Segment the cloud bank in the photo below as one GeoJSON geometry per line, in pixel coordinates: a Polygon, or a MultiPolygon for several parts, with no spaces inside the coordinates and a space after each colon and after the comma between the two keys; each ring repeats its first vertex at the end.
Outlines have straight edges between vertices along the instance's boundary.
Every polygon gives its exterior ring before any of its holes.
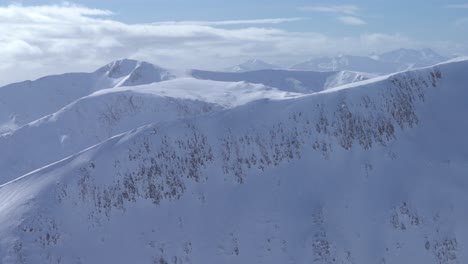
{"type": "MultiPolygon", "coordinates": [[[[321,33],[311,32],[295,32],[274,28],[277,24],[297,21],[305,18],[282,18],[224,21],[198,21],[160,22],[148,24],[130,24],[119,22],[111,11],[90,8],[68,4],[63,5],[31,6],[12,5],[0,7],[0,48],[2,52],[0,64],[0,85],[28,78],[36,78],[47,74],[74,71],[91,71],[100,66],[113,60],[123,58],[132,58],[146,60],[166,67],[219,69],[248,58],[255,57],[263,58],[276,62],[291,63],[305,60],[315,56],[333,55],[339,52],[358,54],[368,54],[373,51],[378,52],[395,48],[416,46],[415,42],[404,36],[396,34],[367,33],[351,37],[331,37],[321,33]],[[223,27],[236,24],[235,28],[223,27]]],[[[320,9],[324,12],[335,12],[341,14],[352,14],[357,11],[354,7],[336,6],[320,9]]],[[[342,15],[340,19],[345,23],[358,25],[366,22],[354,19],[350,16],[342,15]]]]}

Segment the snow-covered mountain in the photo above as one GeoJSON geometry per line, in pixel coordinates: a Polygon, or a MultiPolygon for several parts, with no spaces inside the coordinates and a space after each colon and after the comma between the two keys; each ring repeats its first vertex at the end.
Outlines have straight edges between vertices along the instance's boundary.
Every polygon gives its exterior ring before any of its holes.
{"type": "Polygon", "coordinates": [[[250,59],[238,65],[233,66],[225,69],[226,72],[242,72],[253,71],[269,69],[277,69],[282,68],[278,66],[264,61],[259,59],[250,59]]]}
{"type": "Polygon", "coordinates": [[[322,72],[337,71],[344,71],[344,70],[382,74],[394,72],[394,67],[390,64],[374,59],[370,57],[346,55],[341,54],[335,57],[326,57],[314,59],[301,63],[292,66],[291,69],[296,70],[305,70],[322,72]]]}
{"type": "Polygon", "coordinates": [[[0,175],[0,184],[14,179],[21,175],[67,157],[116,135],[147,124],[164,122],[180,119],[184,119],[211,112],[230,108],[260,99],[276,99],[300,96],[300,94],[284,92],[277,89],[260,85],[245,83],[231,83],[199,80],[188,78],[179,78],[162,83],[102,90],[80,99],[52,114],[31,123],[11,132],[0,135],[0,167],[3,171],[0,175]]]}
{"type": "Polygon", "coordinates": [[[385,62],[390,63],[396,65],[398,71],[405,70],[415,68],[424,67],[434,65],[441,62],[449,60],[449,58],[441,55],[430,49],[426,48],[426,49],[417,50],[411,49],[401,49],[395,50],[378,55],[379,60],[385,62]]]}
{"type": "MultiPolygon", "coordinates": [[[[159,104],[174,116],[159,121],[157,109],[149,109],[147,114],[155,113],[154,123],[112,137],[101,143],[0,186],[0,261],[5,264],[18,263],[340,263],[418,263],[451,264],[468,262],[468,210],[466,206],[468,199],[468,141],[466,137],[468,104],[464,101],[468,94],[468,57],[428,68],[379,77],[310,94],[295,94],[259,85],[223,83],[185,78],[138,87],[99,91],[36,123],[36,127],[73,122],[67,116],[84,103],[91,112],[106,112],[101,103],[106,102],[115,107],[122,101],[111,101],[124,93],[143,96],[135,102],[147,105],[159,104]],[[177,107],[170,107],[171,99],[183,104],[193,104],[188,114],[177,114],[177,107]]],[[[122,122],[122,130],[138,125],[131,117],[122,122]]],[[[22,130],[34,129],[32,124],[22,130]]]]}
{"type": "Polygon", "coordinates": [[[332,88],[337,86],[374,78],[376,75],[361,72],[337,71],[318,72],[297,70],[263,70],[244,72],[238,72],[234,73],[228,72],[219,72],[196,70],[192,70],[191,75],[195,78],[205,80],[209,80],[229,82],[246,82],[260,84],[277,88],[283,91],[293,92],[308,93],[317,92],[332,88]]]}
{"type": "MultiPolygon", "coordinates": [[[[55,161],[60,160],[79,151],[92,146],[113,136],[147,124],[191,117],[205,113],[235,107],[241,104],[261,99],[289,98],[316,91],[320,91],[344,84],[356,82],[373,77],[362,73],[342,72],[329,72],[325,73],[286,71],[265,71],[242,73],[228,73],[197,71],[187,72],[187,76],[193,76],[197,78],[181,77],[162,82],[158,79],[151,83],[151,76],[140,75],[147,85],[125,86],[129,79],[128,75],[136,71],[128,70],[120,75],[126,78],[111,89],[104,89],[83,97],[48,115],[0,136],[0,157],[0,165],[3,169],[0,179],[0,184],[55,161]],[[260,83],[266,83],[282,89],[266,86],[260,83]]],[[[108,72],[107,66],[97,72],[108,72]]],[[[114,75],[115,78],[122,78],[114,75]]]]}
{"type": "Polygon", "coordinates": [[[204,80],[212,80],[224,82],[247,82],[274,87],[284,91],[299,92],[315,92],[334,87],[335,85],[368,79],[374,76],[363,73],[345,73],[334,72],[324,73],[289,71],[284,70],[276,72],[269,70],[252,72],[226,73],[195,70],[187,70],[165,69],[147,62],[125,59],[113,62],[91,73],[73,73],[44,77],[34,81],[27,81],[0,87],[0,135],[14,130],[26,124],[53,113],[73,102],[96,91],[112,88],[141,85],[161,82],[178,78],[192,77],[204,80]]]}
{"type": "Polygon", "coordinates": [[[333,57],[323,57],[314,59],[301,63],[292,66],[291,69],[299,70],[322,71],[350,71],[365,72],[379,74],[385,74],[423,67],[431,66],[448,60],[450,58],[442,56],[430,49],[423,49],[419,50],[409,49],[398,49],[377,55],[369,56],[359,56],[343,55],[343,54],[333,57]]]}
{"type": "Polygon", "coordinates": [[[172,79],[176,77],[175,73],[149,63],[125,59],[113,62],[91,73],[73,73],[44,77],[34,81],[28,81],[7,85],[0,88],[0,134],[11,131],[23,125],[56,111],[70,103],[80,98],[98,90],[123,86],[129,86],[149,83],[172,79]]]}

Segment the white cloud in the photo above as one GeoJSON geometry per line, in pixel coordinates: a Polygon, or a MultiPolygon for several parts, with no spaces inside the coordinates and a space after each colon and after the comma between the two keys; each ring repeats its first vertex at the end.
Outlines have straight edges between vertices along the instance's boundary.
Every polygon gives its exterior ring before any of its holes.
{"type": "Polygon", "coordinates": [[[336,15],[337,15],[336,19],[341,22],[348,25],[363,25],[368,24],[362,19],[357,17],[360,10],[362,10],[358,6],[352,5],[317,5],[315,6],[311,6],[301,7],[300,10],[326,13],[330,13],[336,15]]]}
{"type": "Polygon", "coordinates": [[[27,23],[57,23],[63,21],[68,21],[72,20],[84,22],[93,21],[88,17],[93,16],[109,16],[113,14],[110,10],[105,10],[88,8],[76,5],[66,4],[67,5],[31,6],[26,7],[19,5],[9,5],[5,7],[0,7],[0,23],[18,24],[27,23]]]}
{"type": "Polygon", "coordinates": [[[304,11],[324,12],[325,13],[334,13],[352,15],[356,15],[360,9],[358,6],[352,5],[316,5],[314,6],[309,6],[301,7],[300,9],[304,11]]]}
{"type": "Polygon", "coordinates": [[[350,16],[341,16],[337,18],[337,19],[342,22],[349,25],[365,25],[366,23],[366,22],[356,17],[350,16]]]}
{"type": "Polygon", "coordinates": [[[445,7],[449,8],[462,9],[468,9],[468,4],[450,4],[445,7]]]}
{"type": "Polygon", "coordinates": [[[15,58],[27,58],[31,56],[36,56],[41,54],[42,52],[38,47],[34,46],[31,45],[24,41],[20,40],[13,40],[9,42],[4,44],[2,48],[2,53],[6,55],[7,56],[15,58]]]}
{"type": "Polygon", "coordinates": [[[117,21],[111,11],[88,8],[74,5],[50,6],[38,6],[32,7],[12,5],[0,8],[0,48],[1,52],[0,69],[0,84],[55,73],[74,71],[91,71],[113,60],[125,57],[146,60],[166,67],[218,69],[251,57],[259,57],[272,61],[290,63],[306,60],[311,57],[335,54],[339,52],[358,54],[367,54],[372,51],[379,52],[394,48],[415,46],[414,42],[400,35],[370,34],[339,38],[313,32],[294,32],[272,28],[272,24],[287,22],[299,18],[285,18],[265,20],[250,20],[207,22],[187,22],[144,24],[128,24],[117,21]],[[222,27],[222,25],[239,25],[235,29],[222,27]],[[258,27],[262,24],[268,24],[268,28],[258,27]]]}
{"type": "Polygon", "coordinates": [[[463,17],[465,18],[460,18],[455,21],[454,25],[457,27],[466,28],[466,27],[468,24],[468,17],[463,17]]]}
{"type": "Polygon", "coordinates": [[[251,25],[274,24],[278,24],[290,22],[294,22],[298,21],[305,20],[305,18],[299,17],[295,17],[293,18],[282,18],[264,19],[242,20],[236,20],[214,21],[165,21],[161,22],[153,23],[153,25],[194,25],[213,26],[217,26],[240,25],[251,25]]]}

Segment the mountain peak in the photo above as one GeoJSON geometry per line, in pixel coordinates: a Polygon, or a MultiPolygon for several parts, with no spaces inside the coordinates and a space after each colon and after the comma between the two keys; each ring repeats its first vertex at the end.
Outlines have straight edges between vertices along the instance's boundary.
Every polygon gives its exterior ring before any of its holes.
{"type": "Polygon", "coordinates": [[[280,68],[280,67],[271,63],[269,63],[257,58],[252,58],[242,63],[232,67],[226,69],[226,71],[233,72],[242,72],[259,70],[272,69],[276,69],[280,68]]]}
{"type": "Polygon", "coordinates": [[[267,63],[262,60],[256,58],[252,58],[248,60],[244,63],[246,64],[250,64],[263,63],[267,63]]]}
{"type": "Polygon", "coordinates": [[[98,72],[106,72],[108,77],[115,78],[123,77],[123,76],[127,75],[136,68],[136,67],[139,63],[139,61],[130,59],[120,59],[122,60],[117,60],[110,63],[98,69],[98,72]]]}
{"type": "Polygon", "coordinates": [[[108,77],[116,79],[126,76],[130,74],[135,70],[140,67],[159,68],[161,67],[152,64],[148,62],[131,59],[120,59],[109,63],[102,67],[95,72],[101,73],[105,73],[108,77]]]}
{"type": "Polygon", "coordinates": [[[98,69],[95,73],[104,78],[112,80],[111,85],[112,87],[117,86],[125,86],[146,84],[174,78],[176,76],[171,71],[148,62],[131,59],[121,59],[112,62],[98,69]]]}

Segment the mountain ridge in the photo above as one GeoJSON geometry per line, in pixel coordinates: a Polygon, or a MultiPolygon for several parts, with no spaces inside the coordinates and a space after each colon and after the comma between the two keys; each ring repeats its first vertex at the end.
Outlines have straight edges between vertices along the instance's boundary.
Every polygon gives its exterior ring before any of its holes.
{"type": "Polygon", "coordinates": [[[143,125],[171,120],[181,119],[232,108],[256,100],[300,96],[299,94],[285,92],[269,87],[245,83],[228,83],[182,78],[160,83],[156,83],[140,86],[105,89],[79,99],[56,112],[24,126],[14,131],[0,135],[0,156],[6,157],[0,161],[0,167],[4,168],[0,179],[0,183],[10,180],[29,171],[36,169],[56,160],[61,159],[83,149],[103,141],[113,136],[143,125]]]}
{"type": "Polygon", "coordinates": [[[361,73],[330,73],[326,74],[309,72],[280,71],[278,75],[272,75],[269,70],[240,73],[226,73],[196,70],[180,70],[163,68],[147,62],[128,59],[122,59],[110,63],[90,73],[72,73],[42,77],[34,81],[28,81],[7,85],[0,88],[0,134],[15,130],[24,125],[54,112],[78,99],[100,90],[157,83],[179,78],[186,78],[191,77],[196,79],[233,82],[246,81],[258,84],[262,84],[291,92],[300,92],[307,93],[329,88],[334,85],[371,78],[372,75],[361,73]],[[8,98],[7,102],[1,98],[8,98]]]}
{"type": "Polygon", "coordinates": [[[253,58],[246,61],[242,63],[241,64],[226,68],[225,71],[230,72],[240,72],[253,71],[260,70],[274,69],[278,69],[282,68],[278,66],[271,63],[268,63],[260,59],[253,58]]]}
{"type": "Polygon", "coordinates": [[[441,55],[428,48],[419,50],[415,49],[405,49],[401,49],[393,50],[379,54],[370,56],[357,56],[340,54],[340,55],[332,57],[324,57],[312,59],[308,61],[294,65],[290,68],[295,69],[318,71],[341,71],[345,70],[366,72],[379,74],[381,75],[401,71],[430,66],[449,60],[449,58],[441,55]]]}
{"type": "Polygon", "coordinates": [[[175,78],[175,75],[166,70],[145,62],[141,62],[133,60],[117,60],[91,73],[70,73],[46,76],[33,81],[26,81],[7,85],[0,88],[0,98],[8,98],[8,102],[0,99],[0,134],[11,131],[26,124],[60,109],[68,104],[97,90],[115,88],[115,87],[142,84],[158,81],[175,78]],[[122,65],[128,75],[118,75],[122,65]],[[141,79],[143,72],[148,79],[141,79]]]}

